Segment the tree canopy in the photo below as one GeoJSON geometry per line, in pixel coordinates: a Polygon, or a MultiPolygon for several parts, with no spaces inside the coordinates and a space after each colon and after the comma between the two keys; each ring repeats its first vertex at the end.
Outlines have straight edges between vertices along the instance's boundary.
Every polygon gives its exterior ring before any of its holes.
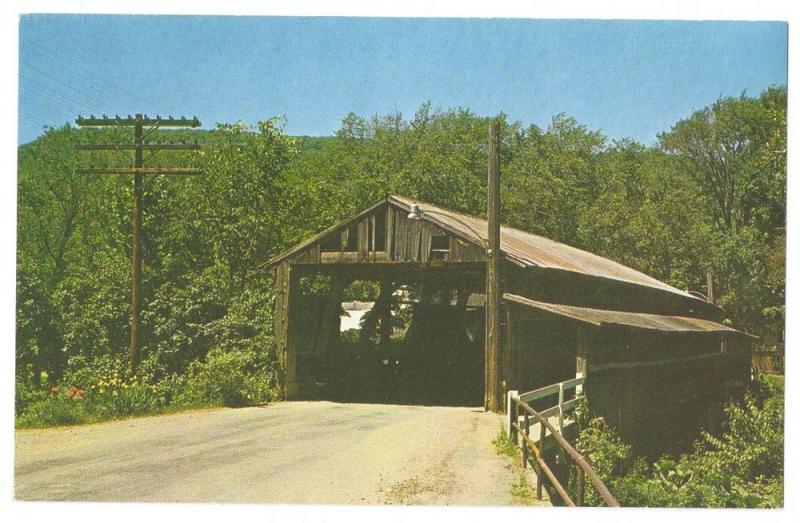
{"type": "MultiPolygon", "coordinates": [[[[505,114],[483,118],[464,108],[436,109],[426,102],[409,120],[398,114],[368,117],[348,113],[334,137],[287,137],[280,119],[268,118],[256,125],[221,124],[211,131],[162,131],[158,139],[191,138],[205,145],[195,157],[160,153],[162,161],[203,167],[204,174],[187,180],[156,176],[146,178],[143,211],[144,288],[141,335],[144,357],[162,374],[181,372],[211,351],[255,351],[272,360],[272,276],[257,269],[258,265],[281,250],[389,194],[398,193],[474,214],[485,212],[486,130],[489,120],[501,124],[502,222],[614,259],[683,289],[705,290],[706,272],[713,271],[717,297],[733,324],[774,342],[783,332],[785,268],[786,134],[786,89],[776,86],[756,96],[725,97],[691,114],[660,135],[658,145],[648,147],[630,140],[612,140],[565,115],[555,116],[546,128],[509,121],[505,114]]],[[[75,169],[92,165],[126,165],[130,160],[115,153],[76,154],[76,143],[122,141],[120,131],[81,130],[66,126],[48,130],[37,140],[18,149],[17,378],[54,383],[65,372],[104,356],[126,353],[130,299],[131,182],[128,178],[79,175],[75,169]]]]}

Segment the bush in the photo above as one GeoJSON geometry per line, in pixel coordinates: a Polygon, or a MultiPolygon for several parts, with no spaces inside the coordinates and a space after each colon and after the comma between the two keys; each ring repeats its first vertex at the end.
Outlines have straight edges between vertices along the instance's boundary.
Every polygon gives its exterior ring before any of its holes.
{"type": "Polygon", "coordinates": [[[208,353],[205,362],[193,362],[189,367],[185,386],[176,399],[178,403],[195,406],[206,405],[241,406],[259,404],[274,399],[275,380],[272,372],[256,353],[251,351],[225,351],[214,349],[208,353]]]}
{"type": "Polygon", "coordinates": [[[70,397],[62,392],[49,398],[31,403],[17,419],[17,425],[24,428],[35,428],[62,425],[73,425],[88,422],[84,398],[78,397],[70,397]]]}
{"type": "Polygon", "coordinates": [[[16,379],[15,396],[15,412],[17,416],[21,415],[27,410],[30,405],[47,400],[49,396],[46,391],[36,388],[29,379],[16,379]]]}
{"type": "MultiPolygon", "coordinates": [[[[747,395],[742,405],[730,404],[726,409],[728,429],[719,437],[706,433],[695,444],[694,451],[677,459],[665,455],[651,465],[633,454],[630,447],[600,418],[591,419],[581,432],[577,446],[578,450],[588,457],[597,472],[622,505],[657,507],[749,507],[770,508],[783,506],[783,466],[784,450],[783,430],[784,410],[782,377],[764,376],[756,393],[747,395]]],[[[601,501],[591,489],[587,489],[586,504],[600,505],[601,501]]]]}
{"type": "Polygon", "coordinates": [[[167,374],[154,356],[145,358],[134,375],[123,357],[104,355],[88,361],[81,357],[71,358],[60,384],[52,389],[52,393],[34,387],[30,381],[17,379],[16,402],[17,425],[21,427],[40,427],[75,424],[151,414],[169,409],[190,408],[210,406],[243,406],[263,403],[274,399],[277,381],[273,355],[268,351],[218,349],[209,352],[205,362],[194,361],[185,374],[167,374]]]}
{"type": "Polygon", "coordinates": [[[63,376],[60,381],[61,387],[77,387],[86,391],[87,395],[91,396],[109,388],[115,388],[132,378],[127,361],[120,356],[108,355],[103,355],[88,361],[82,357],[74,357],[69,359],[63,376]]]}
{"type": "Polygon", "coordinates": [[[92,401],[89,405],[94,416],[98,419],[114,419],[152,413],[158,410],[160,405],[153,386],[142,384],[135,381],[129,384],[125,383],[112,389],[104,389],[90,397],[92,401]]]}

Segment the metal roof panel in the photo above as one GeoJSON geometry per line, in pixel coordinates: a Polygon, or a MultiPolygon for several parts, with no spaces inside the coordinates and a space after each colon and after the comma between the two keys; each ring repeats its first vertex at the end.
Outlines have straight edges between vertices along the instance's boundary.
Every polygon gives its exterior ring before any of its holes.
{"type": "MultiPolygon", "coordinates": [[[[671,286],[652,277],[609,259],[541,236],[507,226],[501,226],[501,250],[505,255],[526,266],[559,269],[588,275],[613,279],[655,288],[697,299],[689,293],[671,286]]],[[[482,244],[486,242],[488,227],[487,220],[473,216],[454,211],[428,203],[392,194],[389,200],[408,208],[414,203],[419,204],[423,212],[423,218],[434,223],[442,222],[462,235],[476,243],[482,244]]]]}
{"type": "Polygon", "coordinates": [[[697,318],[606,310],[542,302],[529,299],[515,294],[505,293],[503,299],[510,302],[598,326],[606,324],[626,326],[644,329],[674,332],[729,332],[754,338],[752,335],[722,324],[703,319],[697,318]]]}

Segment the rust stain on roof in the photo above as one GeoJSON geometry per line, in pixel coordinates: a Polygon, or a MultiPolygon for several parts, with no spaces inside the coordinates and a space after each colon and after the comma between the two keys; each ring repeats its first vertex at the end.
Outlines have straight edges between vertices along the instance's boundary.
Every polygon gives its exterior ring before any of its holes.
{"type": "MultiPolygon", "coordinates": [[[[507,226],[501,226],[501,250],[506,257],[520,265],[564,270],[588,275],[613,279],[664,290],[697,299],[690,294],[617,262],[547,238],[507,226]]],[[[412,203],[418,203],[423,212],[423,219],[454,229],[462,236],[480,245],[484,244],[487,238],[488,225],[485,219],[461,213],[431,204],[395,195],[391,195],[389,201],[408,209],[412,203]]]]}
{"type": "Polygon", "coordinates": [[[754,338],[754,336],[719,323],[697,318],[606,310],[542,302],[509,293],[504,293],[503,298],[507,301],[598,326],[606,324],[619,325],[652,330],[678,332],[729,332],[754,338]]]}

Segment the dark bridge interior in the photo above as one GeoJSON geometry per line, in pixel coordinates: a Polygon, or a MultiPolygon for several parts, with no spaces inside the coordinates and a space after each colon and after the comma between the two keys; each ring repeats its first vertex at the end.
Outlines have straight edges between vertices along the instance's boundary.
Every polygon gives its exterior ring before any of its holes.
{"type": "Polygon", "coordinates": [[[347,281],[318,275],[302,279],[304,309],[297,314],[305,325],[299,329],[304,341],[299,344],[296,374],[298,381],[306,384],[306,395],[335,401],[435,405],[481,406],[484,400],[484,319],[483,296],[474,292],[481,287],[482,274],[473,272],[450,273],[444,278],[432,270],[427,274],[416,273],[413,279],[396,274],[394,278],[347,281]],[[362,313],[356,329],[342,330],[342,318],[349,314],[342,304],[354,315],[362,313]]]}

